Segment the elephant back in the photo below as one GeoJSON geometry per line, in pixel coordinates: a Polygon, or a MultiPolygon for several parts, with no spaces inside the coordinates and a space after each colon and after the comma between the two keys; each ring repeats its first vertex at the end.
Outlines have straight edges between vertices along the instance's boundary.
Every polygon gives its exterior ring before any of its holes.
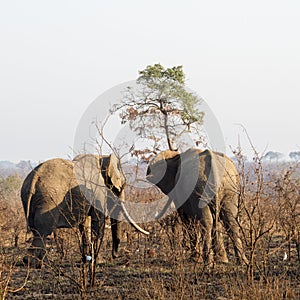
{"type": "Polygon", "coordinates": [[[37,172],[38,179],[35,185],[36,190],[36,194],[40,193],[52,199],[54,205],[59,205],[63,200],[67,192],[76,186],[77,184],[76,178],[73,174],[73,163],[67,160],[61,159],[53,159],[46,162],[41,166],[37,172]]]}
{"type": "Polygon", "coordinates": [[[188,201],[185,205],[193,204],[197,203],[197,207],[204,207],[215,199],[217,193],[219,193],[220,189],[229,188],[233,190],[237,190],[237,172],[233,163],[227,156],[222,153],[215,152],[210,150],[203,151],[198,149],[191,148],[180,155],[180,166],[176,175],[176,186],[181,187],[176,189],[176,194],[178,195],[177,199],[186,199],[188,194],[193,199],[197,199],[197,202],[188,201]]]}
{"type": "Polygon", "coordinates": [[[235,166],[232,160],[227,156],[223,153],[207,150],[200,153],[200,171],[201,169],[205,170],[202,175],[205,179],[207,184],[206,185],[207,190],[211,190],[211,196],[219,193],[223,194],[225,190],[229,189],[236,192],[238,188],[238,174],[235,166]]]}
{"type": "Polygon", "coordinates": [[[28,225],[30,228],[34,227],[33,220],[36,209],[39,209],[41,213],[51,210],[59,206],[68,192],[78,184],[73,174],[73,163],[66,160],[57,158],[57,159],[48,160],[38,166],[28,174],[23,183],[21,190],[21,195],[23,206],[27,219],[28,225]]]}

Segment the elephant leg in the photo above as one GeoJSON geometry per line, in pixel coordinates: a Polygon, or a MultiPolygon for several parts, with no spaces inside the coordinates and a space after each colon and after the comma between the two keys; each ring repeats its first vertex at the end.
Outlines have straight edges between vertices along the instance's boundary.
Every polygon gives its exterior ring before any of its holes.
{"type": "MultiPolygon", "coordinates": [[[[118,205],[116,205],[112,198],[108,197],[107,201],[107,207],[111,217],[110,220],[111,224],[112,244],[112,258],[117,258],[118,256],[118,250],[120,242],[121,234],[121,225],[119,220],[118,219],[121,213],[121,207],[118,205]]],[[[124,193],[123,193],[119,196],[122,200],[124,197],[124,193]]]]}
{"type": "Polygon", "coordinates": [[[204,262],[209,265],[213,262],[212,240],[213,217],[211,211],[208,205],[201,209],[201,216],[200,220],[202,225],[203,245],[203,250],[204,262]]]}
{"type": "Polygon", "coordinates": [[[97,261],[97,260],[102,242],[103,241],[105,225],[105,217],[103,213],[99,211],[92,209],[91,216],[92,239],[92,248],[93,246],[92,253],[93,255],[95,260],[97,261]]]}
{"type": "Polygon", "coordinates": [[[30,256],[24,257],[23,261],[27,263],[30,259],[30,264],[35,267],[41,267],[42,261],[46,261],[46,237],[52,233],[54,229],[55,220],[52,214],[48,213],[44,213],[40,210],[36,210],[34,218],[34,228],[32,230],[34,237],[33,241],[28,251],[30,256]]]}
{"type": "Polygon", "coordinates": [[[220,222],[220,202],[219,197],[217,194],[216,197],[215,201],[209,205],[213,219],[212,238],[214,254],[215,254],[215,260],[224,263],[228,263],[228,259],[227,254],[225,247],[224,242],[222,231],[222,226],[220,222]]]}
{"type": "MultiPolygon", "coordinates": [[[[187,239],[185,235],[188,231],[189,234],[188,228],[186,228],[185,224],[183,221],[181,225],[183,225],[182,228],[179,228],[179,214],[174,213],[165,218],[165,226],[170,227],[171,229],[171,234],[169,242],[170,242],[171,250],[173,251],[177,248],[178,242],[178,236],[180,236],[180,230],[183,230],[183,239],[182,243],[183,247],[187,248],[187,239]]],[[[182,217],[180,217],[181,219],[182,221],[182,217]]]]}
{"type": "Polygon", "coordinates": [[[113,258],[117,258],[118,256],[118,250],[120,242],[121,230],[121,226],[120,221],[112,218],[110,218],[111,224],[112,242],[112,256],[113,258]]]}
{"type": "Polygon", "coordinates": [[[223,236],[221,223],[218,220],[215,225],[215,232],[213,241],[215,256],[215,260],[224,263],[228,263],[228,259],[227,254],[224,243],[224,239],[223,236]]]}
{"type": "Polygon", "coordinates": [[[63,258],[64,260],[66,253],[66,252],[64,248],[64,244],[63,239],[57,232],[57,230],[54,230],[53,235],[54,233],[54,239],[56,246],[56,247],[58,250],[60,254],[62,260],[63,258]]]}
{"type": "MultiPolygon", "coordinates": [[[[183,243],[184,247],[190,250],[191,250],[191,255],[193,258],[197,258],[200,256],[199,241],[199,236],[197,235],[196,228],[197,227],[196,220],[195,218],[191,218],[187,216],[186,217],[182,211],[178,211],[183,224],[183,243]],[[188,247],[188,240],[189,239],[190,246],[188,247]]],[[[177,243],[176,236],[177,236],[174,231],[174,233],[175,241],[173,242],[177,243]]]]}
{"type": "Polygon", "coordinates": [[[91,218],[87,217],[84,223],[79,224],[79,228],[81,235],[81,249],[82,261],[85,262],[86,262],[86,256],[91,252],[90,250],[91,234],[90,230],[91,226],[91,218]]]}
{"type": "Polygon", "coordinates": [[[223,200],[222,202],[221,211],[221,217],[222,219],[227,232],[233,243],[235,255],[238,262],[239,263],[248,263],[248,261],[245,255],[242,244],[239,231],[239,226],[236,218],[238,213],[237,201],[233,201],[234,198],[235,200],[236,195],[226,195],[223,200]]]}
{"type": "Polygon", "coordinates": [[[34,232],[34,237],[31,245],[29,249],[28,250],[28,255],[23,258],[24,263],[29,264],[31,267],[36,268],[41,268],[43,260],[44,261],[46,261],[46,248],[45,237],[36,232],[34,232]]]}

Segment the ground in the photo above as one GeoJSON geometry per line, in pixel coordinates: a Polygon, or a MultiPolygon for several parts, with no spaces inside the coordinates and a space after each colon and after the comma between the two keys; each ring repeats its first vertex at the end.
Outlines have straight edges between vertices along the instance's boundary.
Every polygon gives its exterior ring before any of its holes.
{"type": "MultiPolygon", "coordinates": [[[[0,249],[1,262],[0,267],[0,291],[9,288],[5,299],[220,299],[300,299],[300,279],[299,264],[293,248],[291,260],[282,260],[282,251],[276,251],[264,261],[256,261],[253,279],[249,278],[247,266],[236,265],[232,254],[232,250],[228,242],[230,264],[217,264],[208,269],[201,261],[196,261],[190,257],[190,253],[187,247],[182,246],[182,235],[172,236],[172,231],[166,224],[158,223],[148,225],[148,229],[153,233],[149,238],[136,233],[126,224],[119,257],[113,261],[110,256],[110,232],[107,228],[101,251],[101,262],[96,265],[95,287],[89,287],[89,264],[81,263],[78,241],[78,231],[74,229],[64,229],[59,231],[60,242],[56,243],[51,237],[48,241],[48,262],[40,269],[29,269],[21,263],[23,257],[29,244],[28,236],[22,235],[18,247],[12,246],[9,237],[0,249]],[[12,292],[21,287],[20,291],[12,292]]],[[[276,249],[280,236],[275,236],[271,247],[276,249]]]]}

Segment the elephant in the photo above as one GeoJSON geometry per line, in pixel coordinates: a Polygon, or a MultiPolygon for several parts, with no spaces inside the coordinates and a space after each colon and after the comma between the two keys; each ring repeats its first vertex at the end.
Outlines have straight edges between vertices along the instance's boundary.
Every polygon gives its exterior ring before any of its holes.
{"type": "MultiPolygon", "coordinates": [[[[223,262],[228,262],[227,254],[224,245],[222,235],[219,229],[219,220],[221,220],[232,241],[237,261],[241,263],[247,263],[248,261],[244,253],[237,220],[239,195],[238,188],[239,180],[238,173],[234,164],[226,155],[209,150],[204,151],[195,148],[191,148],[181,154],[177,151],[166,150],[161,152],[154,157],[150,162],[147,169],[147,180],[159,187],[164,194],[168,195],[168,200],[165,206],[155,219],[162,217],[168,207],[173,201],[181,219],[186,225],[194,221],[200,221],[203,231],[203,261],[209,265],[213,264],[213,248],[219,256],[219,260],[223,262]]],[[[197,246],[196,238],[189,232],[191,243],[194,249],[195,253],[199,253],[197,246]]]]}
{"type": "MultiPolygon", "coordinates": [[[[134,228],[145,234],[149,234],[135,223],[129,215],[122,202],[124,198],[125,177],[121,169],[120,163],[115,154],[100,156],[102,155],[83,154],[75,157],[72,161],[59,158],[52,159],[44,162],[39,165],[29,173],[25,179],[21,188],[21,197],[24,210],[26,216],[28,231],[32,232],[34,237],[31,245],[28,251],[30,255],[32,265],[40,266],[40,262],[46,257],[45,238],[58,228],[69,228],[78,226],[81,232],[84,233],[84,225],[89,218],[93,242],[98,240],[101,243],[104,232],[105,222],[105,208],[109,213],[111,220],[112,244],[112,258],[118,257],[118,248],[120,241],[120,225],[119,217],[122,212],[124,216],[134,228]]],[[[84,260],[87,249],[86,236],[83,235],[82,255],[84,260]]],[[[28,262],[28,256],[25,256],[23,261],[28,262]]]]}

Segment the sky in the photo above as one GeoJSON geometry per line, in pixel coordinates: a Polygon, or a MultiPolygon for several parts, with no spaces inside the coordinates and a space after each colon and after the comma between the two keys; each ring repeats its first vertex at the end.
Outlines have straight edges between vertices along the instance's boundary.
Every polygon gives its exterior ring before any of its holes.
{"type": "Polygon", "coordinates": [[[236,148],[239,139],[245,152],[252,154],[243,127],[258,152],[277,151],[287,154],[291,151],[300,151],[299,131],[300,75],[300,1],[257,1],[195,1],[191,0],[181,1],[141,1],[133,0],[99,1],[94,0],[84,1],[75,0],[69,1],[12,0],[0,2],[0,104],[0,160],[18,161],[23,160],[44,160],[54,157],[69,157],[72,153],[76,129],[83,114],[97,97],[115,86],[137,78],[138,72],[148,65],[159,63],[166,67],[182,65],[187,79],[187,86],[204,99],[218,120],[230,155],[229,147],[236,148]]]}

